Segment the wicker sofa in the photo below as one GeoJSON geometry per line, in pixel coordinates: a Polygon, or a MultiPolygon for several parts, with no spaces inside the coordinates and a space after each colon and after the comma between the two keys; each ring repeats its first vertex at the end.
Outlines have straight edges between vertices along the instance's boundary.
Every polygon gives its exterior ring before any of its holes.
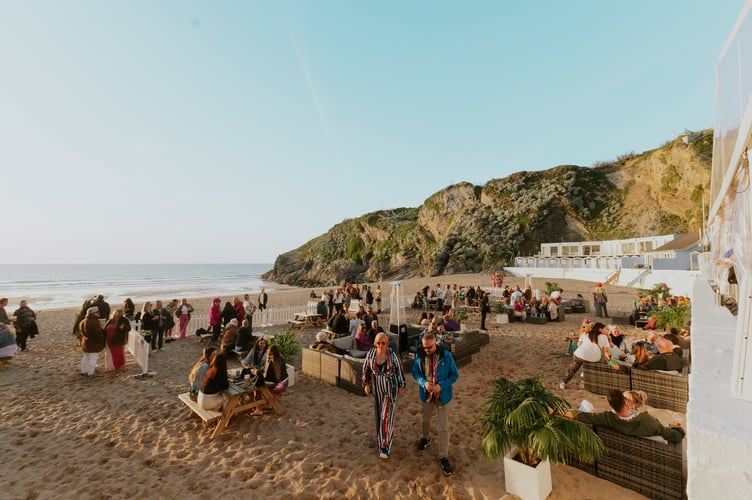
{"type": "Polygon", "coordinates": [[[648,405],[657,408],[663,408],[685,413],[689,394],[687,367],[683,369],[681,374],[650,370],[631,369],[623,365],[619,371],[614,370],[605,363],[584,363],[583,368],[585,389],[596,394],[607,395],[610,389],[633,390],[643,390],[648,396],[648,405]]]}
{"type": "Polygon", "coordinates": [[[458,367],[471,363],[473,354],[480,352],[481,338],[478,330],[470,330],[462,332],[455,333],[455,343],[449,344],[450,350],[458,367]]]}
{"type": "Polygon", "coordinates": [[[683,461],[682,443],[667,443],[660,439],[629,436],[602,427],[595,427],[594,431],[601,439],[605,447],[605,452],[597,462],[591,464],[576,462],[569,464],[579,469],[637,492],[651,499],[666,500],[681,500],[685,498],[686,484],[683,461]]]}

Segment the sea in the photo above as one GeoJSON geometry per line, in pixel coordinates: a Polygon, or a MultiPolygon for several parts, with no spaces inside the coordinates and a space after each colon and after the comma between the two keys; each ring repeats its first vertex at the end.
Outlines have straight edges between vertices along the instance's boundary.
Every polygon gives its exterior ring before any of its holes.
{"type": "Polygon", "coordinates": [[[214,296],[229,297],[248,293],[254,296],[263,287],[269,292],[282,285],[264,282],[261,278],[262,274],[272,269],[273,264],[146,264],[22,265],[0,264],[0,296],[9,298],[7,310],[12,311],[21,299],[27,300],[29,307],[36,311],[80,306],[83,301],[100,294],[113,306],[122,304],[125,298],[130,298],[137,304],[158,299],[165,300],[214,296]]]}

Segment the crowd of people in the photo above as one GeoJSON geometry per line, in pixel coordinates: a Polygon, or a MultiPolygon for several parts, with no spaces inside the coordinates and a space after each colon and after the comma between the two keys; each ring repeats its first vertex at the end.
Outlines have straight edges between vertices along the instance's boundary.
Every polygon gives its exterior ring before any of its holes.
{"type": "MultiPolygon", "coordinates": [[[[419,338],[410,374],[418,384],[421,405],[420,430],[415,449],[425,451],[432,443],[431,422],[435,415],[438,425],[438,462],[443,475],[453,474],[448,455],[450,430],[447,410],[453,398],[452,387],[459,375],[450,347],[460,326],[455,314],[461,306],[476,307],[481,314],[481,329],[485,329],[485,314],[490,311],[488,294],[478,287],[439,284],[433,289],[427,286],[417,293],[413,305],[423,309],[417,323],[424,328],[419,338]]],[[[398,401],[404,394],[406,375],[395,343],[379,324],[378,315],[382,313],[382,292],[380,286],[346,284],[318,295],[311,293],[326,312],[328,330],[336,336],[353,335],[358,349],[365,352],[362,379],[366,394],[373,397],[377,454],[384,459],[390,457],[398,401]],[[356,311],[350,308],[353,300],[361,301],[356,311]]],[[[228,358],[241,351],[244,355],[239,359],[243,374],[252,373],[256,387],[266,384],[275,393],[286,391],[288,380],[286,362],[277,345],[271,344],[265,336],[253,337],[253,314],[267,308],[268,296],[263,289],[255,301],[248,294],[223,302],[221,297],[214,297],[208,313],[208,322],[213,344],[204,349],[188,375],[190,395],[202,408],[222,411],[228,401],[228,358]]],[[[126,299],[120,308],[113,310],[101,294],[84,302],[77,312],[72,332],[79,338],[82,351],[80,370],[82,376],[93,378],[100,353],[105,352],[105,370],[118,370],[125,364],[125,348],[133,321],[140,321],[141,331],[154,353],[163,350],[168,342],[185,339],[193,308],[187,300],[147,301],[138,309],[131,299],[126,299]]],[[[629,342],[618,327],[587,319],[581,325],[579,335],[569,337],[572,360],[560,385],[563,390],[585,363],[606,363],[616,371],[627,365],[635,369],[680,371],[684,366],[682,355],[690,334],[687,329],[660,335],[651,329],[643,340],[629,342]]],[[[658,435],[675,442],[685,435],[681,428],[668,428],[646,413],[639,412],[646,399],[644,393],[613,391],[607,399],[613,411],[601,413],[573,412],[568,416],[584,422],[608,427],[631,435],[658,435]]],[[[23,300],[10,318],[5,309],[9,299],[0,299],[0,356],[28,350],[27,341],[38,334],[35,314],[23,300]]],[[[523,289],[499,283],[502,305],[523,315],[546,314],[553,319],[561,299],[560,290],[538,300],[529,285],[523,289]]],[[[685,299],[668,299],[663,302],[640,296],[635,301],[635,315],[646,316],[662,307],[671,307],[685,299]]],[[[596,316],[608,318],[607,297],[600,282],[592,293],[596,316]]],[[[342,354],[347,352],[331,343],[327,332],[319,332],[312,348],[342,354]]]]}

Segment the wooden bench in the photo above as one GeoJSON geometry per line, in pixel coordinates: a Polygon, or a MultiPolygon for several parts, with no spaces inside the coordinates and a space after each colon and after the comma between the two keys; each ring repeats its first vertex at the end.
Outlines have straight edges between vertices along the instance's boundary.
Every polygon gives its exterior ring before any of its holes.
{"type": "Polygon", "coordinates": [[[288,324],[293,328],[298,328],[302,329],[305,324],[305,322],[304,321],[296,320],[288,320],[288,324]]]}
{"type": "Polygon", "coordinates": [[[190,399],[190,392],[179,394],[179,398],[183,403],[187,405],[189,409],[203,420],[205,424],[209,425],[221,418],[223,414],[217,411],[205,409],[199,406],[197,402],[190,399]]]}
{"type": "Polygon", "coordinates": [[[208,333],[199,336],[199,343],[204,344],[209,344],[212,340],[212,336],[214,336],[210,333],[208,333]]]}

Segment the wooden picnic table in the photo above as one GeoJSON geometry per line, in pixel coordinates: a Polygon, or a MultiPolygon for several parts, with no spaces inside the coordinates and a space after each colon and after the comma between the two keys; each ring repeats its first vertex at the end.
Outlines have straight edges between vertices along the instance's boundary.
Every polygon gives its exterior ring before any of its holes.
{"type": "Polygon", "coordinates": [[[238,414],[253,410],[260,406],[265,405],[272,407],[277,415],[284,415],[284,410],[281,406],[277,398],[266,385],[257,387],[252,384],[246,385],[242,383],[232,383],[226,392],[230,396],[230,400],[223,412],[220,421],[212,434],[212,438],[227,428],[232,417],[238,414]],[[254,397],[254,391],[259,391],[262,397],[257,400],[254,397]]]}
{"type": "Polygon", "coordinates": [[[191,400],[188,393],[182,394],[179,397],[188,407],[208,424],[215,420],[219,420],[212,433],[211,438],[215,437],[227,428],[232,417],[240,413],[251,411],[262,405],[269,405],[277,415],[282,415],[285,411],[280,404],[277,398],[266,385],[257,387],[252,383],[247,385],[241,383],[231,383],[229,388],[225,392],[230,398],[222,413],[200,408],[197,402],[191,400]],[[261,396],[260,400],[255,398],[254,391],[258,391],[261,396]]]}
{"type": "Polygon", "coordinates": [[[300,312],[294,314],[294,319],[289,322],[292,327],[304,328],[311,327],[316,327],[318,328],[322,326],[322,317],[320,314],[304,312],[300,312]]]}

